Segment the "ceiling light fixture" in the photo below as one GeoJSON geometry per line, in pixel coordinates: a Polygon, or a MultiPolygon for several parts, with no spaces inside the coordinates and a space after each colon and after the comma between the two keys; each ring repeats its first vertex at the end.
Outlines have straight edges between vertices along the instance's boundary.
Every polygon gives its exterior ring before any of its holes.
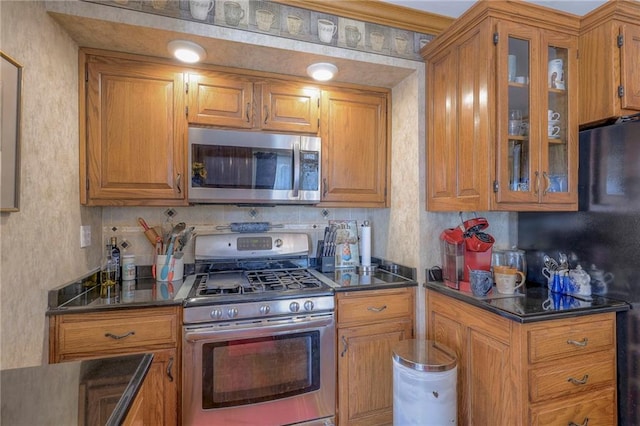
{"type": "Polygon", "coordinates": [[[168,43],[168,48],[169,52],[182,62],[191,63],[195,63],[203,60],[206,56],[206,51],[199,45],[193,42],[182,40],[174,40],[168,43]]]}
{"type": "Polygon", "coordinates": [[[315,80],[320,81],[327,81],[332,79],[339,69],[334,65],[330,63],[316,63],[311,65],[307,69],[307,74],[315,80]]]}

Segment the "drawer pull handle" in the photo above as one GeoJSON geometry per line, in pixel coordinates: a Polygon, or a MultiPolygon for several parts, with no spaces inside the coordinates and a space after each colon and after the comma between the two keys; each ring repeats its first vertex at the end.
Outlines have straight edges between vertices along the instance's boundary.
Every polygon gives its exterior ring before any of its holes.
{"type": "Polygon", "coordinates": [[[342,351],[340,356],[343,357],[346,353],[348,349],[348,343],[343,335],[342,337],[341,335],[341,339],[344,347],[343,351],[342,351]]]}
{"type": "Polygon", "coordinates": [[[588,375],[586,374],[585,374],[582,379],[576,379],[572,377],[569,378],[568,381],[575,385],[582,385],[586,384],[588,379],[588,375]]]}
{"type": "Polygon", "coordinates": [[[581,347],[585,347],[587,345],[588,341],[589,340],[585,337],[582,341],[568,340],[567,339],[567,344],[570,344],[581,347]]]}
{"type": "Polygon", "coordinates": [[[135,334],[134,330],[129,332],[122,335],[115,335],[111,333],[106,333],[105,336],[113,339],[118,340],[128,337],[132,335],[136,335],[135,334]]]}
{"type": "Polygon", "coordinates": [[[174,358],[170,356],[169,360],[166,373],[168,377],[170,382],[173,382],[174,380],[172,373],[172,369],[174,361],[174,358]]]}
{"type": "Polygon", "coordinates": [[[388,306],[384,305],[383,306],[379,308],[375,307],[368,307],[367,310],[374,312],[380,312],[384,311],[387,307],[388,306]]]}
{"type": "Polygon", "coordinates": [[[588,426],[589,419],[590,418],[586,417],[583,422],[582,424],[577,424],[573,422],[571,422],[567,425],[570,426],[588,426]]]}

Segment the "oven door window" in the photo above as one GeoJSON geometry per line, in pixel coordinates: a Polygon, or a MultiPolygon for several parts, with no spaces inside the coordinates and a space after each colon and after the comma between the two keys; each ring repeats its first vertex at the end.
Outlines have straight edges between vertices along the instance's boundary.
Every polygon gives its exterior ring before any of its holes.
{"type": "Polygon", "coordinates": [[[320,388],[320,332],[312,331],[275,336],[204,344],[202,348],[203,371],[202,396],[202,408],[208,409],[237,406],[280,399],[312,392],[320,388]]]}
{"type": "Polygon", "coordinates": [[[226,189],[255,189],[292,190],[294,181],[293,177],[294,151],[285,149],[269,148],[256,148],[214,145],[202,145],[192,144],[193,173],[192,182],[193,187],[221,188],[226,189]]]}

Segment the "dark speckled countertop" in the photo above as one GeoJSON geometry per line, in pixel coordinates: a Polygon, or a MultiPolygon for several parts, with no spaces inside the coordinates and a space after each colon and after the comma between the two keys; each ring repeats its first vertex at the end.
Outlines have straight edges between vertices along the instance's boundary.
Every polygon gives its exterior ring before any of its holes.
{"type": "Polygon", "coordinates": [[[556,295],[548,291],[546,287],[527,283],[525,291],[516,293],[512,295],[504,295],[497,292],[495,286],[487,296],[477,297],[471,293],[465,292],[448,287],[442,282],[426,282],[426,288],[468,303],[517,322],[523,323],[559,319],[608,312],[628,311],[630,307],[626,302],[599,296],[582,296],[556,295]]]}
{"type": "Polygon", "coordinates": [[[115,297],[108,299],[100,297],[100,286],[96,281],[96,271],[93,271],[82,278],[49,291],[47,315],[53,315],[109,309],[114,309],[161,306],[181,304],[190,289],[184,286],[184,280],[176,280],[169,282],[160,282],[144,274],[140,278],[130,281],[125,281],[117,285],[117,289],[115,297]]]}
{"type": "Polygon", "coordinates": [[[122,424],[145,378],[153,358],[151,354],[143,354],[84,361],[68,362],[31,367],[4,370],[0,371],[1,399],[0,424],[21,426],[44,425],[63,425],[67,426],[96,424],[98,417],[107,417],[106,426],[114,426],[122,424]]]}

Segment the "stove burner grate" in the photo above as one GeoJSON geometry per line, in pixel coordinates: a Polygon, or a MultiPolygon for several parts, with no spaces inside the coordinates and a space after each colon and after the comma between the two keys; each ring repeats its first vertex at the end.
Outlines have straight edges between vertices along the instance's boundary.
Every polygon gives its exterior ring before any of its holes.
{"type": "Polygon", "coordinates": [[[304,269],[296,269],[290,270],[287,269],[283,270],[274,270],[250,271],[245,274],[249,282],[253,286],[257,286],[261,285],[268,291],[299,290],[313,289],[322,287],[320,281],[304,269]]]}

